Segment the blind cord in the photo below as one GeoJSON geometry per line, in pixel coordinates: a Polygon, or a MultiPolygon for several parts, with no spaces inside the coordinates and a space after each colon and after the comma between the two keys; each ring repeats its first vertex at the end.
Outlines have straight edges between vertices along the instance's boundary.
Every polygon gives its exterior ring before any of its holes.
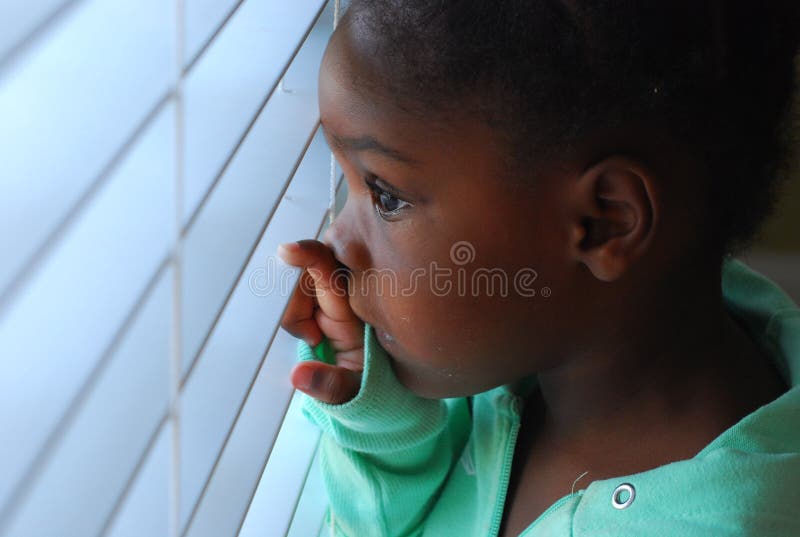
{"type": "MultiPolygon", "coordinates": [[[[330,181],[329,204],[329,225],[333,225],[335,214],[336,188],[336,161],[333,152],[331,152],[330,165],[330,181]]],[[[339,22],[340,8],[340,0],[334,0],[333,30],[335,30],[339,22]]]]}
{"type": "MultiPolygon", "coordinates": [[[[331,152],[330,167],[330,175],[329,214],[329,225],[333,225],[335,213],[336,183],[336,161],[333,152],[331,152]]],[[[335,30],[339,22],[340,8],[340,0],[334,0],[333,30],[335,30]]],[[[333,511],[329,509],[329,532],[331,537],[335,537],[335,521],[333,511]]]]}
{"type": "Polygon", "coordinates": [[[185,40],[185,0],[175,0],[175,66],[174,89],[174,154],[175,214],[171,263],[173,272],[172,277],[171,326],[169,356],[169,385],[167,422],[164,426],[170,428],[170,455],[168,484],[169,488],[168,523],[168,534],[173,537],[181,536],[180,517],[181,487],[181,369],[183,350],[182,342],[183,324],[183,288],[184,268],[182,231],[184,207],[183,203],[184,191],[185,135],[184,128],[185,122],[183,66],[185,62],[183,44],[185,40]]]}
{"type": "MultiPolygon", "coordinates": [[[[329,220],[329,225],[332,225],[334,220],[335,202],[336,164],[335,157],[332,151],[331,153],[330,180],[329,220]]],[[[340,0],[334,0],[334,7],[333,30],[335,30],[339,22],[340,8],[340,0]]],[[[335,537],[335,519],[333,511],[329,509],[329,532],[331,537],[335,537]]]]}

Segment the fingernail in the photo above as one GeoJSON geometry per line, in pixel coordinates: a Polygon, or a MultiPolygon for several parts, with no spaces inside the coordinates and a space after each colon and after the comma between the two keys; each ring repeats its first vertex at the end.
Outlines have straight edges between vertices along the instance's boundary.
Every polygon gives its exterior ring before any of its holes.
{"type": "Polygon", "coordinates": [[[286,254],[290,254],[295,252],[299,250],[299,245],[295,242],[285,243],[279,244],[277,254],[283,257],[286,254]]]}

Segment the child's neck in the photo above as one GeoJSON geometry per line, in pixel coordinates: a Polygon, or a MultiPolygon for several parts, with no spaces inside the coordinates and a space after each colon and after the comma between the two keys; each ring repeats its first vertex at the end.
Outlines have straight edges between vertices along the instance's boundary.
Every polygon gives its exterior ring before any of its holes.
{"type": "MultiPolygon", "coordinates": [[[[773,400],[787,389],[774,366],[724,308],[720,294],[711,292],[705,295],[681,293],[692,298],[691,307],[660,308],[651,319],[630,319],[629,329],[609,338],[615,345],[599,346],[556,369],[540,373],[538,377],[544,413],[540,433],[552,440],[585,453],[587,457],[607,453],[616,438],[624,444],[647,444],[647,438],[657,443],[669,437],[675,452],[662,455],[675,460],[691,457],[730,426],[760,406],[773,400]]],[[[703,285],[692,291],[700,294],[703,285]]]]}

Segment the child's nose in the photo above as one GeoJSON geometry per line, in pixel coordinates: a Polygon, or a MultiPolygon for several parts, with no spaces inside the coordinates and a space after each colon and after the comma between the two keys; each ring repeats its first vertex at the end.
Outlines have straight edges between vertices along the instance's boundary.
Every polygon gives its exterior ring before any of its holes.
{"type": "Polygon", "coordinates": [[[325,231],[322,236],[322,242],[326,244],[333,252],[334,256],[340,264],[351,271],[355,270],[364,271],[368,265],[367,251],[361,240],[347,230],[347,224],[340,216],[325,231]]]}

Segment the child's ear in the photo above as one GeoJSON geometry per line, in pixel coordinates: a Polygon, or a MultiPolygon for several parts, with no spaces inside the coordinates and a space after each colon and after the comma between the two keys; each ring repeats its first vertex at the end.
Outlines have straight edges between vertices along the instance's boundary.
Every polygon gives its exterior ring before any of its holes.
{"type": "Polygon", "coordinates": [[[572,207],[570,224],[572,228],[570,249],[575,259],[586,266],[599,280],[610,282],[619,279],[637,259],[647,251],[651,243],[657,221],[659,203],[657,186],[650,171],[633,159],[614,155],[601,161],[585,171],[572,186],[570,196],[572,207]]]}

